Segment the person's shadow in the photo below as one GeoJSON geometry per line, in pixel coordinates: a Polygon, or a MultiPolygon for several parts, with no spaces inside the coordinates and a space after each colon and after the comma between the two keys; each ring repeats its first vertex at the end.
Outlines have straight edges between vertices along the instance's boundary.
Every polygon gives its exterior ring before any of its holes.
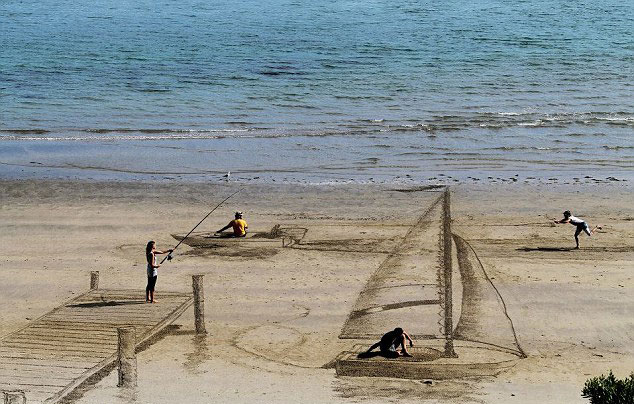
{"type": "Polygon", "coordinates": [[[382,357],[390,359],[397,357],[398,356],[391,356],[384,353],[380,351],[375,351],[369,352],[365,351],[367,352],[362,352],[357,355],[358,360],[359,359],[367,359],[377,357],[382,357]]]}

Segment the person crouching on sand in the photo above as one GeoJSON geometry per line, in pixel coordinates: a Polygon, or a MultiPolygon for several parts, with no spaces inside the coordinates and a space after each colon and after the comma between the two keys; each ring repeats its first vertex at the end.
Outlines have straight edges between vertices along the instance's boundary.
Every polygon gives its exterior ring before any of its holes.
{"type": "Polygon", "coordinates": [[[589,224],[583,220],[577,217],[573,216],[569,210],[566,210],[563,214],[564,218],[560,220],[555,220],[554,223],[557,224],[569,223],[577,227],[574,236],[576,243],[576,249],[579,249],[579,240],[578,236],[583,230],[588,236],[592,236],[595,230],[601,229],[601,226],[596,226],[594,229],[590,230],[589,224]]]}
{"type": "Polygon", "coordinates": [[[157,268],[161,266],[156,261],[156,255],[163,254],[168,254],[172,252],[172,249],[167,250],[166,252],[157,250],[156,247],[155,241],[148,241],[146,248],[147,272],[148,281],[146,289],[146,303],[155,303],[154,297],[154,293],[157,276],[157,268]]]}
{"type": "Polygon", "coordinates": [[[399,327],[384,334],[380,341],[371,346],[366,353],[369,353],[373,350],[378,347],[380,348],[381,356],[388,358],[397,358],[401,356],[406,357],[413,357],[407,350],[405,340],[409,340],[409,346],[413,348],[413,342],[409,335],[401,328],[399,327]],[[402,349],[398,350],[400,346],[402,349]]]}
{"type": "Polygon", "coordinates": [[[221,233],[228,228],[233,227],[233,237],[245,237],[247,233],[248,226],[246,221],[243,218],[242,212],[235,212],[235,219],[230,222],[224,227],[215,233],[221,233]]]}

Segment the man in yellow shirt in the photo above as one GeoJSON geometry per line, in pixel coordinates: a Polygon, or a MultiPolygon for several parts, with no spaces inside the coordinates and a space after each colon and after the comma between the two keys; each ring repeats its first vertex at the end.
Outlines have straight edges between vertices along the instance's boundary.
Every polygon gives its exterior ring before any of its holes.
{"type": "Polygon", "coordinates": [[[246,221],[243,218],[242,212],[235,212],[235,219],[230,222],[224,227],[215,233],[220,233],[232,227],[234,232],[233,237],[245,237],[247,233],[248,226],[246,221]]]}

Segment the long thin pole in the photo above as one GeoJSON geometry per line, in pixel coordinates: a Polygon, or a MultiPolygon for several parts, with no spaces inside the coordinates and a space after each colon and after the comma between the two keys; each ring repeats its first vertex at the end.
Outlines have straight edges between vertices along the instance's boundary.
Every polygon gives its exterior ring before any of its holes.
{"type": "MultiPolygon", "coordinates": [[[[172,250],[172,251],[176,250],[185,239],[201,224],[208,217],[219,207],[225,202],[242,190],[244,188],[240,188],[222,201],[215,207],[204,217],[195,225],[185,237],[182,238],[178,243],[172,250]]],[[[169,257],[171,257],[171,252],[170,254],[163,258],[163,260],[159,263],[162,264],[169,257]]]]}
{"type": "Polygon", "coordinates": [[[444,356],[451,358],[458,357],[454,350],[453,342],[452,295],[452,238],[451,225],[450,202],[450,192],[448,187],[444,192],[443,211],[443,236],[442,234],[443,242],[444,284],[445,288],[444,294],[445,316],[445,349],[444,356]]]}

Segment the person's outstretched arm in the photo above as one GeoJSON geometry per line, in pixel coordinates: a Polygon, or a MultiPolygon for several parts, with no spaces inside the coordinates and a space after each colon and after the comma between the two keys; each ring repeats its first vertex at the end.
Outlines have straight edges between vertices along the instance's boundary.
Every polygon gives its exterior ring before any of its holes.
{"type": "Polygon", "coordinates": [[[560,220],[555,220],[554,223],[556,224],[560,224],[569,223],[570,221],[569,217],[568,219],[565,218],[560,220]]]}
{"type": "MultiPolygon", "coordinates": [[[[154,253],[154,255],[167,254],[171,253],[173,250],[174,249],[170,249],[166,251],[155,250],[154,253]]],[[[153,268],[159,268],[160,266],[160,264],[155,264],[153,263],[151,264],[153,268]]]]}
{"type": "Polygon", "coordinates": [[[217,231],[217,233],[220,233],[224,231],[225,230],[226,230],[232,226],[232,225],[231,221],[229,224],[217,231]]]}

